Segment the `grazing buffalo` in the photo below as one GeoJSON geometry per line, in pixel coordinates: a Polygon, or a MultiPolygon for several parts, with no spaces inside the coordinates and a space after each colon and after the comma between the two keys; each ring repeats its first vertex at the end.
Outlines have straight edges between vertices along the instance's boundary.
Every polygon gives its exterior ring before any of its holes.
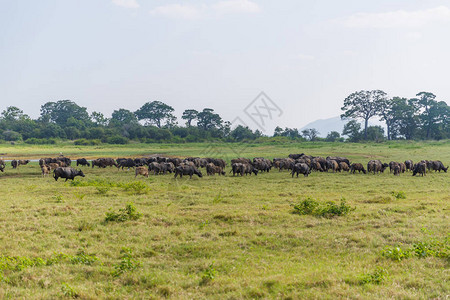
{"type": "Polygon", "coordinates": [[[109,167],[116,166],[117,168],[117,163],[111,158],[97,158],[99,159],[92,160],[92,168],[94,168],[96,166],[100,168],[106,168],[108,165],[109,167]]]}
{"type": "Polygon", "coordinates": [[[272,162],[270,160],[263,158],[254,158],[253,161],[253,166],[257,169],[263,172],[269,172],[272,166],[272,162]]]}
{"type": "Polygon", "coordinates": [[[401,171],[401,167],[400,164],[397,163],[393,168],[394,176],[399,176],[401,171]]]}
{"type": "Polygon", "coordinates": [[[85,177],[84,173],[80,170],[75,170],[74,168],[68,167],[62,167],[55,169],[53,173],[55,174],[53,176],[57,182],[59,178],[63,178],[67,179],[65,181],[69,180],[70,179],[73,181],[76,176],[78,176],[85,177]]]}
{"type": "Polygon", "coordinates": [[[439,171],[440,173],[441,170],[445,172],[447,172],[448,168],[444,167],[443,163],[440,161],[431,161],[432,163],[432,167],[430,168],[436,172],[437,171],[439,171]]]}
{"type": "Polygon", "coordinates": [[[77,167],[81,165],[82,166],[86,166],[90,167],[90,163],[84,158],[80,158],[82,159],[77,159],[76,162],[77,167]]]}
{"type": "Polygon", "coordinates": [[[255,174],[255,177],[258,173],[258,169],[257,169],[250,163],[245,163],[247,164],[242,164],[241,171],[241,176],[251,174],[249,175],[255,174]]]}
{"type": "Polygon", "coordinates": [[[16,169],[18,166],[18,161],[14,159],[14,160],[11,161],[11,165],[13,169],[16,169]]]}
{"type": "Polygon", "coordinates": [[[42,177],[48,176],[49,175],[51,170],[49,166],[45,165],[41,166],[42,177]]]}
{"type": "Polygon", "coordinates": [[[208,163],[206,166],[206,171],[208,176],[214,175],[217,174],[226,176],[225,175],[225,171],[224,173],[223,168],[212,163],[208,163]]]}
{"type": "Polygon", "coordinates": [[[233,172],[233,176],[235,176],[236,174],[240,175],[239,174],[243,175],[242,174],[241,172],[243,164],[241,163],[232,163],[231,168],[230,174],[232,172],[233,172]]]}
{"type": "Polygon", "coordinates": [[[349,166],[348,164],[344,162],[340,162],[339,165],[340,169],[343,171],[344,171],[348,172],[349,170],[349,166]]]}
{"type": "Polygon", "coordinates": [[[334,173],[338,171],[340,172],[340,170],[338,162],[334,160],[327,160],[327,168],[332,170],[333,172],[334,173]]]}
{"type": "Polygon", "coordinates": [[[311,173],[311,171],[308,165],[304,163],[296,163],[292,169],[292,176],[293,178],[295,173],[296,175],[297,179],[299,175],[299,174],[303,174],[305,178],[306,177],[311,173]]]}
{"type": "Polygon", "coordinates": [[[183,175],[189,175],[192,180],[192,175],[196,175],[201,178],[202,177],[203,177],[202,173],[194,166],[185,165],[181,165],[175,168],[175,174],[174,178],[177,178],[178,175],[181,179],[183,175]]]}
{"type": "Polygon", "coordinates": [[[47,166],[52,170],[54,170],[62,166],[58,163],[50,163],[45,166],[47,166]]]}
{"type": "Polygon", "coordinates": [[[174,172],[175,167],[173,163],[171,162],[166,162],[164,163],[160,163],[160,171],[164,176],[168,171],[170,174],[174,172]]]}
{"type": "Polygon", "coordinates": [[[136,167],[135,172],[135,178],[139,175],[140,175],[144,176],[148,178],[149,176],[149,172],[148,168],[143,166],[138,166],[140,167],[136,167]]]}
{"type": "Polygon", "coordinates": [[[366,173],[366,171],[361,163],[353,163],[350,168],[350,172],[354,174],[355,174],[356,171],[360,172],[358,173],[363,172],[365,175],[366,173]]]}
{"type": "Polygon", "coordinates": [[[129,168],[127,169],[134,168],[137,166],[138,166],[135,161],[136,160],[130,159],[120,159],[118,163],[116,160],[118,170],[119,169],[121,168],[123,170],[125,168],[129,168]]]}
{"type": "Polygon", "coordinates": [[[389,164],[390,173],[394,172],[394,170],[398,165],[399,167],[399,163],[397,162],[391,161],[389,164]]]}
{"type": "Polygon", "coordinates": [[[368,162],[367,168],[369,173],[372,172],[375,174],[379,173],[377,172],[383,173],[384,171],[389,165],[385,163],[383,163],[379,160],[372,160],[368,162]]]}
{"type": "Polygon", "coordinates": [[[305,154],[303,153],[299,154],[289,154],[289,155],[288,157],[292,159],[296,160],[303,157],[305,154]]]}
{"type": "Polygon", "coordinates": [[[147,166],[149,167],[149,171],[153,171],[153,174],[156,175],[160,174],[161,170],[162,170],[161,165],[160,163],[156,162],[152,162],[147,166]]]}
{"type": "Polygon", "coordinates": [[[424,162],[420,162],[414,166],[413,175],[411,176],[415,176],[417,174],[421,174],[422,176],[426,175],[426,163],[424,162]]]}
{"type": "Polygon", "coordinates": [[[412,160],[406,160],[404,163],[406,167],[406,170],[413,171],[414,164],[412,160]]]}

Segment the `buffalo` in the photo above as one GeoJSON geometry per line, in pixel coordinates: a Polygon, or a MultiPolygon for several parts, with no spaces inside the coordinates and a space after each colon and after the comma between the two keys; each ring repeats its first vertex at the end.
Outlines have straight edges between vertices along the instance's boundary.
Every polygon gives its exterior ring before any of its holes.
{"type": "Polygon", "coordinates": [[[361,163],[353,163],[350,168],[350,172],[354,174],[355,174],[356,171],[360,172],[358,173],[363,172],[365,175],[366,173],[366,171],[361,163]]]}
{"type": "Polygon", "coordinates": [[[225,171],[224,173],[223,168],[212,163],[208,163],[206,166],[206,171],[208,176],[214,175],[217,174],[226,176],[225,175],[225,171]]]}
{"type": "Polygon", "coordinates": [[[149,172],[148,168],[143,166],[138,166],[140,167],[136,167],[135,172],[135,178],[139,175],[140,175],[144,176],[148,178],[149,174],[149,172]]]}
{"type": "Polygon", "coordinates": [[[291,174],[293,178],[294,176],[295,173],[297,177],[297,179],[299,174],[303,174],[305,178],[306,177],[311,173],[311,171],[308,165],[304,163],[296,163],[292,169],[292,173],[291,174]]]}
{"type": "Polygon", "coordinates": [[[82,159],[77,159],[76,162],[77,167],[81,165],[82,166],[86,166],[90,167],[90,163],[84,158],[80,158],[82,159]]]}
{"type": "Polygon", "coordinates": [[[411,176],[415,176],[417,174],[421,174],[422,176],[426,175],[426,163],[424,162],[420,162],[414,166],[413,175],[411,176]]]}
{"type": "Polygon", "coordinates": [[[175,168],[175,174],[174,178],[177,178],[178,175],[181,179],[183,175],[189,175],[192,180],[192,175],[196,175],[201,178],[202,177],[203,177],[202,173],[194,166],[186,165],[181,165],[175,168]]]}
{"type": "Polygon", "coordinates": [[[62,167],[55,169],[53,173],[54,174],[53,176],[55,179],[55,181],[58,181],[59,178],[67,179],[65,181],[69,180],[70,179],[73,181],[75,177],[79,176],[84,177],[85,177],[84,173],[80,170],[77,170],[73,168],[69,167],[62,167]]]}
{"type": "Polygon", "coordinates": [[[445,172],[447,172],[448,168],[444,167],[443,163],[440,161],[431,161],[432,163],[431,169],[435,171],[435,172],[438,171],[440,172],[441,170],[445,172]]]}

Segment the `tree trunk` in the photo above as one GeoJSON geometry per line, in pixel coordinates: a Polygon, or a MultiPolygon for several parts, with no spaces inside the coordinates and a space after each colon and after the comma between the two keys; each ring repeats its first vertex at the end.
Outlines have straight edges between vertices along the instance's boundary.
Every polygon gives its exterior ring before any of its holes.
{"type": "Polygon", "coordinates": [[[364,137],[365,140],[367,140],[367,134],[368,120],[370,119],[366,118],[365,121],[364,137]]]}
{"type": "Polygon", "coordinates": [[[391,140],[390,133],[390,122],[386,121],[387,133],[387,139],[390,140],[391,140]]]}

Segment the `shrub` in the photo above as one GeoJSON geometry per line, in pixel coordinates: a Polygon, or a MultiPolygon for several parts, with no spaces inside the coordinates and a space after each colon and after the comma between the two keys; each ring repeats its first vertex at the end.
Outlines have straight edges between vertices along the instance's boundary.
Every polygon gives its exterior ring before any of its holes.
{"type": "Polygon", "coordinates": [[[132,250],[129,248],[124,247],[121,251],[121,261],[117,264],[113,265],[115,270],[111,273],[113,277],[117,277],[128,271],[133,271],[142,265],[141,264],[138,260],[137,260],[133,258],[132,254],[132,250]]]}
{"type": "Polygon", "coordinates": [[[203,285],[204,285],[210,282],[215,279],[217,272],[215,268],[214,267],[213,263],[206,268],[202,275],[200,284],[203,285]]]}
{"type": "Polygon", "coordinates": [[[402,249],[400,246],[394,247],[387,246],[382,250],[381,255],[387,258],[394,259],[392,260],[400,261],[404,259],[409,258],[411,255],[411,251],[407,249],[402,249]]]}
{"type": "Polygon", "coordinates": [[[96,186],[97,192],[101,195],[105,195],[110,191],[111,187],[109,186],[96,186]]]}
{"type": "Polygon", "coordinates": [[[65,297],[76,298],[80,297],[79,296],[79,293],[74,290],[71,286],[66,283],[62,283],[61,290],[61,291],[65,297]]]}
{"type": "Polygon", "coordinates": [[[373,273],[365,274],[361,280],[361,284],[367,284],[369,283],[374,284],[378,284],[382,283],[386,279],[388,275],[388,271],[386,269],[379,267],[377,267],[375,271],[373,273]]]}
{"type": "Polygon", "coordinates": [[[106,213],[105,222],[124,222],[128,220],[135,220],[139,219],[142,215],[141,213],[137,212],[137,210],[133,203],[128,203],[124,209],[119,209],[119,213],[113,212],[111,211],[106,213]]]}
{"type": "Polygon", "coordinates": [[[397,199],[406,199],[406,195],[404,191],[393,191],[391,192],[392,196],[393,196],[397,199]]]}
{"type": "Polygon", "coordinates": [[[106,140],[108,144],[119,144],[123,145],[128,143],[129,140],[126,138],[122,136],[116,135],[117,136],[113,136],[106,139],[108,140],[106,140]]]}
{"type": "Polygon", "coordinates": [[[53,138],[47,139],[30,138],[26,140],[25,139],[25,143],[29,144],[38,145],[55,144],[56,144],[56,139],[51,139],[53,138]]]}
{"type": "Polygon", "coordinates": [[[146,183],[139,181],[135,181],[133,182],[127,183],[122,185],[123,189],[132,193],[133,194],[147,194],[150,190],[150,189],[146,183]]]}
{"type": "Polygon", "coordinates": [[[83,139],[77,139],[79,140],[75,140],[74,143],[76,145],[89,146],[100,145],[103,143],[100,140],[96,139],[91,140],[83,139]]]}
{"type": "Polygon", "coordinates": [[[307,197],[306,199],[297,204],[293,205],[294,211],[292,213],[302,215],[311,215],[319,217],[331,218],[335,216],[343,216],[348,214],[355,209],[350,206],[346,204],[345,198],[341,198],[341,202],[339,205],[334,202],[330,201],[323,204],[313,199],[314,198],[307,197]]]}

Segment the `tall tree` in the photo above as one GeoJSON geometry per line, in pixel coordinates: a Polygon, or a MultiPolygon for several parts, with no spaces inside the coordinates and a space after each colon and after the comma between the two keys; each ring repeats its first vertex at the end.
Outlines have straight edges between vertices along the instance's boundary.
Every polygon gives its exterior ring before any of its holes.
{"type": "Polygon", "coordinates": [[[369,119],[376,115],[377,115],[381,101],[387,98],[387,94],[380,90],[374,90],[372,91],[363,91],[355,92],[349,95],[344,101],[344,106],[340,109],[346,112],[340,116],[342,119],[351,118],[359,118],[364,120],[364,139],[367,139],[367,131],[368,123],[369,119]]]}
{"type": "Polygon", "coordinates": [[[161,128],[164,121],[171,123],[173,123],[176,118],[173,114],[174,108],[162,102],[158,101],[154,101],[152,102],[148,102],[143,105],[140,109],[135,112],[136,117],[140,120],[145,120],[147,124],[151,124],[155,125],[159,128],[161,128]]]}
{"type": "Polygon", "coordinates": [[[419,119],[417,112],[418,108],[414,105],[414,101],[411,99],[409,100],[405,98],[395,97],[392,99],[392,103],[391,114],[392,112],[391,135],[397,136],[401,135],[405,137],[405,139],[409,140],[413,139],[418,127],[419,119]]]}
{"type": "Polygon", "coordinates": [[[55,123],[64,128],[67,124],[67,120],[72,117],[85,123],[90,123],[90,118],[86,107],[81,107],[74,102],[70,100],[61,100],[56,102],[48,102],[41,106],[41,119],[42,121],[55,123]]]}
{"type": "Polygon", "coordinates": [[[309,140],[310,141],[314,141],[316,140],[319,133],[315,128],[311,128],[313,129],[306,129],[301,132],[304,138],[309,140]]]}
{"type": "Polygon", "coordinates": [[[188,109],[183,112],[182,119],[186,120],[186,123],[187,127],[191,127],[192,123],[192,121],[196,119],[199,112],[196,110],[192,109],[188,109]]]}
{"type": "Polygon", "coordinates": [[[115,125],[121,125],[137,123],[137,119],[134,113],[126,109],[121,109],[113,111],[111,120],[114,126],[115,125]]]}
{"type": "Polygon", "coordinates": [[[391,141],[391,133],[394,121],[394,117],[393,108],[394,103],[393,99],[381,99],[379,105],[378,117],[379,116],[380,116],[382,121],[385,121],[387,130],[387,139],[391,141]]]}
{"type": "Polygon", "coordinates": [[[420,119],[421,119],[422,126],[425,131],[426,139],[430,139],[432,128],[436,120],[435,119],[437,116],[436,109],[434,109],[437,103],[435,100],[436,96],[432,93],[428,92],[419,92],[416,96],[420,98],[413,100],[417,106],[421,113],[420,119]]]}
{"type": "Polygon", "coordinates": [[[93,111],[91,115],[91,118],[94,124],[95,124],[98,126],[105,126],[107,125],[109,120],[101,112],[97,112],[93,111]]]}
{"type": "Polygon", "coordinates": [[[23,113],[23,111],[17,107],[13,106],[8,106],[1,114],[1,118],[6,121],[12,121],[22,119],[24,118],[29,119],[29,117],[23,113]]]}
{"type": "Polygon", "coordinates": [[[202,110],[204,111],[198,113],[197,118],[197,126],[205,130],[215,129],[219,129],[221,127],[222,123],[222,119],[218,114],[214,113],[214,109],[206,108],[202,110]]]}
{"type": "Polygon", "coordinates": [[[360,135],[361,126],[356,120],[352,120],[347,123],[344,126],[342,134],[349,137],[349,140],[352,142],[358,142],[360,139],[361,133],[360,135]]]}

